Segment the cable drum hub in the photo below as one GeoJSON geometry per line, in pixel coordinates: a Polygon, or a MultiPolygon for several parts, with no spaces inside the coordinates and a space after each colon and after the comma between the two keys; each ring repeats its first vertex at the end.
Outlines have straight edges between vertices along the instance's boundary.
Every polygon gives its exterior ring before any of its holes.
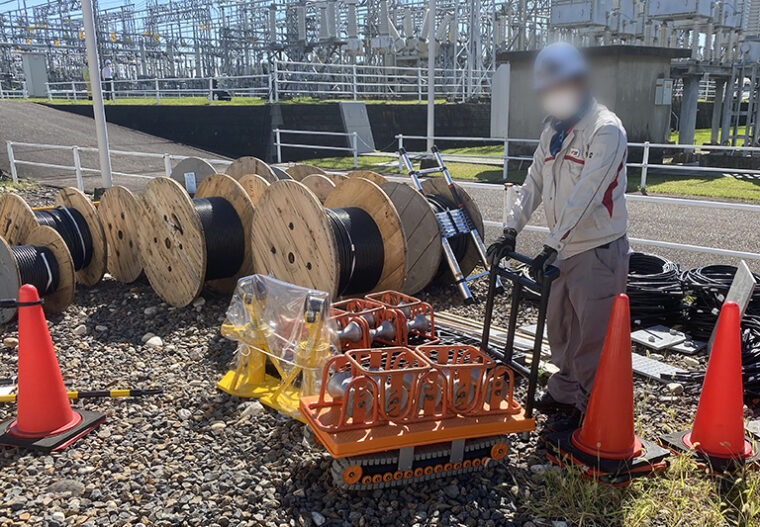
{"type": "Polygon", "coordinates": [[[354,207],[333,209],[324,209],[331,226],[337,244],[340,273],[338,290],[340,295],[358,293],[373,289],[381,277],[385,252],[382,236],[378,227],[370,215],[364,210],[354,207]]]}

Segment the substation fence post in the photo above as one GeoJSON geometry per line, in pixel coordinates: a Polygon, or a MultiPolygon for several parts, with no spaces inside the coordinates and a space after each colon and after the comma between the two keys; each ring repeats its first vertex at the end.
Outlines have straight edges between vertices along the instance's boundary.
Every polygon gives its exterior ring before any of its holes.
{"type": "Polygon", "coordinates": [[[112,102],[115,102],[117,98],[115,87],[115,83],[112,79],[111,81],[109,81],[110,86],[111,98],[112,102]]]}
{"type": "Polygon", "coordinates": [[[160,104],[160,88],[159,81],[156,77],[155,81],[154,86],[155,84],[156,99],[156,103],[159,104],[160,104]]]}
{"type": "Polygon", "coordinates": [[[421,68],[417,67],[417,87],[418,103],[422,103],[422,83],[421,68]]]}
{"type": "Polygon", "coordinates": [[[17,169],[14,156],[13,145],[11,141],[7,141],[7,148],[10,168],[11,172],[12,180],[14,183],[18,183],[18,178],[17,169]]]}
{"type": "Polygon", "coordinates": [[[24,100],[27,100],[28,98],[28,93],[26,81],[23,81],[22,84],[22,92],[24,100]]]}
{"type": "Polygon", "coordinates": [[[2,83],[0,81],[0,99],[5,99],[5,94],[2,87],[2,83]]]}
{"type": "Polygon", "coordinates": [[[646,194],[646,183],[648,168],[649,155],[650,149],[650,145],[649,141],[644,142],[644,147],[642,159],[641,173],[640,190],[642,194],[646,194]]]}
{"type": "Polygon", "coordinates": [[[213,104],[213,77],[210,77],[208,83],[208,96],[209,104],[213,104]]]}
{"type": "Polygon", "coordinates": [[[171,177],[172,168],[171,163],[171,155],[167,153],[164,153],[163,156],[164,167],[165,175],[168,179],[169,178],[171,177]]]}
{"type": "Polygon", "coordinates": [[[397,155],[399,168],[400,173],[403,173],[405,169],[402,156],[400,153],[403,147],[403,134],[399,134],[395,137],[399,140],[398,141],[397,155]]]}
{"type": "Polygon", "coordinates": [[[269,72],[271,73],[267,76],[268,88],[268,92],[269,104],[273,103],[273,73],[269,72]]]}
{"type": "Polygon", "coordinates": [[[273,81],[274,85],[273,87],[274,97],[274,102],[279,104],[279,89],[278,82],[279,84],[278,73],[278,67],[279,61],[275,60],[274,63],[273,81]]]}
{"type": "Polygon", "coordinates": [[[75,84],[76,83],[72,81],[71,83],[71,87],[73,96],[73,99],[75,103],[78,101],[76,88],[75,84]]]}
{"type": "Polygon", "coordinates": [[[358,135],[355,130],[352,134],[352,140],[353,162],[353,166],[355,169],[358,168],[358,135]]]}
{"type": "Polygon", "coordinates": [[[84,193],[84,188],[82,170],[79,150],[78,146],[73,146],[72,151],[74,163],[77,184],[77,188],[84,193]]]}
{"type": "Polygon", "coordinates": [[[352,86],[353,100],[357,102],[357,73],[356,64],[352,65],[352,86]]]}
{"type": "Polygon", "coordinates": [[[277,162],[280,163],[282,162],[282,153],[281,148],[280,133],[280,129],[278,128],[274,130],[275,136],[276,154],[277,158],[277,162]]]}
{"type": "Polygon", "coordinates": [[[503,145],[503,180],[505,184],[508,182],[508,171],[509,149],[509,139],[505,137],[503,145]]]}
{"type": "Polygon", "coordinates": [[[47,97],[49,101],[52,101],[52,93],[50,88],[50,84],[47,82],[45,84],[46,87],[47,97]]]}

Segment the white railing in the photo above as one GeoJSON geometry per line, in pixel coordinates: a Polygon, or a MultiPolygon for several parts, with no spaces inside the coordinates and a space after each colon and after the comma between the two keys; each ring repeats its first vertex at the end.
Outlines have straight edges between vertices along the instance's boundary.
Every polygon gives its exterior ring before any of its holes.
{"type": "MultiPolygon", "coordinates": [[[[642,148],[643,152],[641,162],[626,162],[627,168],[640,168],[640,190],[645,195],[648,174],[650,169],[657,169],[676,172],[675,177],[681,176],[677,172],[683,172],[683,175],[692,175],[700,173],[711,174],[745,174],[760,175],[760,170],[740,168],[699,166],[695,165],[649,163],[651,149],[676,150],[682,150],[686,152],[703,151],[723,151],[735,153],[760,153],[760,147],[719,146],[715,145],[685,145],[647,142],[637,143],[632,142],[627,145],[629,149],[634,148],[642,148]]],[[[538,139],[498,138],[472,137],[455,137],[435,136],[433,141],[445,141],[491,143],[503,144],[502,154],[498,155],[490,154],[443,154],[443,158],[454,161],[471,162],[481,160],[480,164],[494,164],[503,165],[503,182],[508,181],[508,161],[532,161],[532,157],[526,156],[514,156],[509,154],[509,145],[514,143],[529,144],[538,144],[538,139]]],[[[417,136],[398,134],[396,136],[399,151],[404,145],[404,140],[427,140],[429,136],[417,136]]],[[[402,160],[399,155],[399,167],[403,170],[402,160]]],[[[424,152],[408,152],[421,154],[424,152]]]]}
{"type": "MultiPolygon", "coordinates": [[[[83,177],[85,173],[101,173],[99,168],[86,167],[82,165],[80,153],[85,152],[99,152],[96,147],[71,146],[7,141],[7,151],[12,179],[14,183],[18,183],[18,166],[32,166],[60,170],[71,171],[75,173],[78,189],[84,191],[84,184],[83,177]],[[65,165],[18,159],[16,149],[20,147],[61,151],[71,151],[73,165],[65,165]]],[[[116,150],[109,150],[110,156],[122,156],[136,158],[163,160],[163,174],[170,178],[172,170],[172,161],[178,161],[191,156],[163,153],[140,152],[116,150]]],[[[152,179],[152,177],[138,174],[113,171],[113,175],[124,177],[131,177],[145,179],[152,179]]],[[[219,159],[204,159],[209,163],[228,166],[232,161],[219,159]]]]}
{"type": "MultiPolygon", "coordinates": [[[[183,78],[122,79],[103,82],[104,97],[117,100],[123,98],[154,98],[159,104],[162,97],[205,97],[211,102],[227,94],[234,97],[256,97],[278,103],[281,98],[308,97],[338,99],[415,99],[420,103],[427,94],[427,68],[311,63],[287,61],[274,61],[271,73],[254,75],[183,78]]],[[[439,68],[435,70],[435,96],[451,98],[464,101],[473,97],[490,96],[491,86],[491,72],[486,70],[469,71],[439,68]]],[[[88,81],[46,82],[48,100],[63,99],[75,102],[89,98],[88,81]]]]}
{"type": "Polygon", "coordinates": [[[357,132],[340,132],[318,131],[290,130],[277,128],[273,130],[274,136],[274,142],[276,149],[277,162],[282,164],[282,147],[313,150],[326,150],[347,152],[351,152],[353,157],[354,168],[358,168],[358,142],[359,140],[357,132]],[[319,136],[332,137],[343,137],[350,140],[351,147],[344,147],[325,145],[304,144],[294,143],[282,143],[282,134],[319,136]]]}
{"type": "Polygon", "coordinates": [[[18,81],[12,80],[10,81],[0,81],[0,99],[28,99],[28,93],[25,81],[18,81]]]}
{"type": "MultiPolygon", "coordinates": [[[[223,76],[200,78],[165,78],[103,81],[104,98],[115,100],[122,98],[154,98],[159,104],[162,97],[184,98],[191,97],[206,97],[210,102],[221,97],[250,97],[269,98],[271,91],[271,77],[267,75],[249,75],[247,76],[223,76]]],[[[46,82],[48,100],[63,99],[76,102],[90,97],[89,82],[81,81],[70,81],[66,82],[46,82]]]]}

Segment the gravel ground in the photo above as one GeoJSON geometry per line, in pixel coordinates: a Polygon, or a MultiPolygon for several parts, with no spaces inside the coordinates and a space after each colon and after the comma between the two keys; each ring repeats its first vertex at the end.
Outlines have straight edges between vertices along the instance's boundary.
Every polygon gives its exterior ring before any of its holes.
{"type": "MultiPolygon", "coordinates": [[[[332,487],[329,455],[303,441],[303,424],[280,416],[255,401],[236,399],[218,391],[215,386],[233,360],[235,345],[218,334],[229,299],[206,295],[188,309],[174,309],[161,302],[145,281],[126,286],[108,278],[94,288],[77,290],[76,303],[61,316],[49,316],[49,325],[68,389],[138,388],[161,387],[165,394],[141,399],[90,400],[76,405],[108,414],[108,422],[60,454],[44,455],[9,449],[0,452],[0,525],[169,526],[281,526],[448,525],[521,526],[532,519],[524,507],[546,462],[534,432],[527,441],[515,437],[508,464],[497,464],[473,475],[434,481],[396,490],[350,493],[332,487]],[[150,333],[162,339],[156,347],[145,344],[150,333]]],[[[637,421],[648,438],[688,423],[695,409],[696,398],[689,391],[681,396],[670,395],[664,386],[645,383],[636,378],[637,421]]],[[[483,305],[464,306],[453,288],[432,287],[420,295],[438,310],[450,309],[459,314],[481,319],[483,305]]],[[[15,374],[14,326],[2,330],[0,377],[15,374]]],[[[56,191],[44,188],[22,194],[33,204],[48,204],[56,191]]],[[[508,298],[505,294],[497,311],[496,323],[506,325],[508,298]]],[[[13,418],[14,405],[2,406],[0,419],[13,418]]],[[[533,321],[535,311],[528,307],[521,315],[521,323],[533,321]]],[[[475,295],[485,295],[485,282],[474,284],[475,295]]],[[[682,359],[664,358],[689,367],[682,359]]]]}

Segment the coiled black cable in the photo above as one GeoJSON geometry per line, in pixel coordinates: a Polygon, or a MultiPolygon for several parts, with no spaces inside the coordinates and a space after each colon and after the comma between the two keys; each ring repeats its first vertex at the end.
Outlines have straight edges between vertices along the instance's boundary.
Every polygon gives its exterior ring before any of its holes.
{"type": "Polygon", "coordinates": [[[670,325],[679,322],[682,316],[682,310],[684,293],[680,278],[680,271],[678,265],[656,255],[640,253],[633,253],[630,258],[627,282],[627,294],[629,298],[631,319],[632,325],[636,327],[648,327],[659,324],[670,325]]]}
{"type": "Polygon", "coordinates": [[[93,240],[89,227],[83,216],[78,210],[72,208],[58,207],[50,210],[41,210],[34,213],[39,225],[48,226],[57,231],[63,239],[71,255],[75,271],[79,271],[90,264],[93,252],[93,240]]]}
{"type": "Polygon", "coordinates": [[[48,247],[26,246],[13,246],[11,251],[17,263],[22,284],[31,284],[36,288],[40,297],[47,295],[56,291],[59,285],[60,275],[58,263],[53,252],[48,247]]]}
{"type": "Polygon", "coordinates": [[[203,229],[206,246],[207,262],[205,280],[211,280],[232,277],[239,271],[243,263],[245,247],[245,235],[242,223],[235,209],[229,201],[221,197],[193,198],[194,205],[199,215],[203,229]]]}
{"type": "Polygon", "coordinates": [[[361,293],[372,290],[381,278],[385,256],[385,250],[381,233],[377,225],[369,213],[359,208],[350,207],[337,209],[325,209],[338,246],[339,272],[339,284],[338,289],[339,295],[361,293]]]}

